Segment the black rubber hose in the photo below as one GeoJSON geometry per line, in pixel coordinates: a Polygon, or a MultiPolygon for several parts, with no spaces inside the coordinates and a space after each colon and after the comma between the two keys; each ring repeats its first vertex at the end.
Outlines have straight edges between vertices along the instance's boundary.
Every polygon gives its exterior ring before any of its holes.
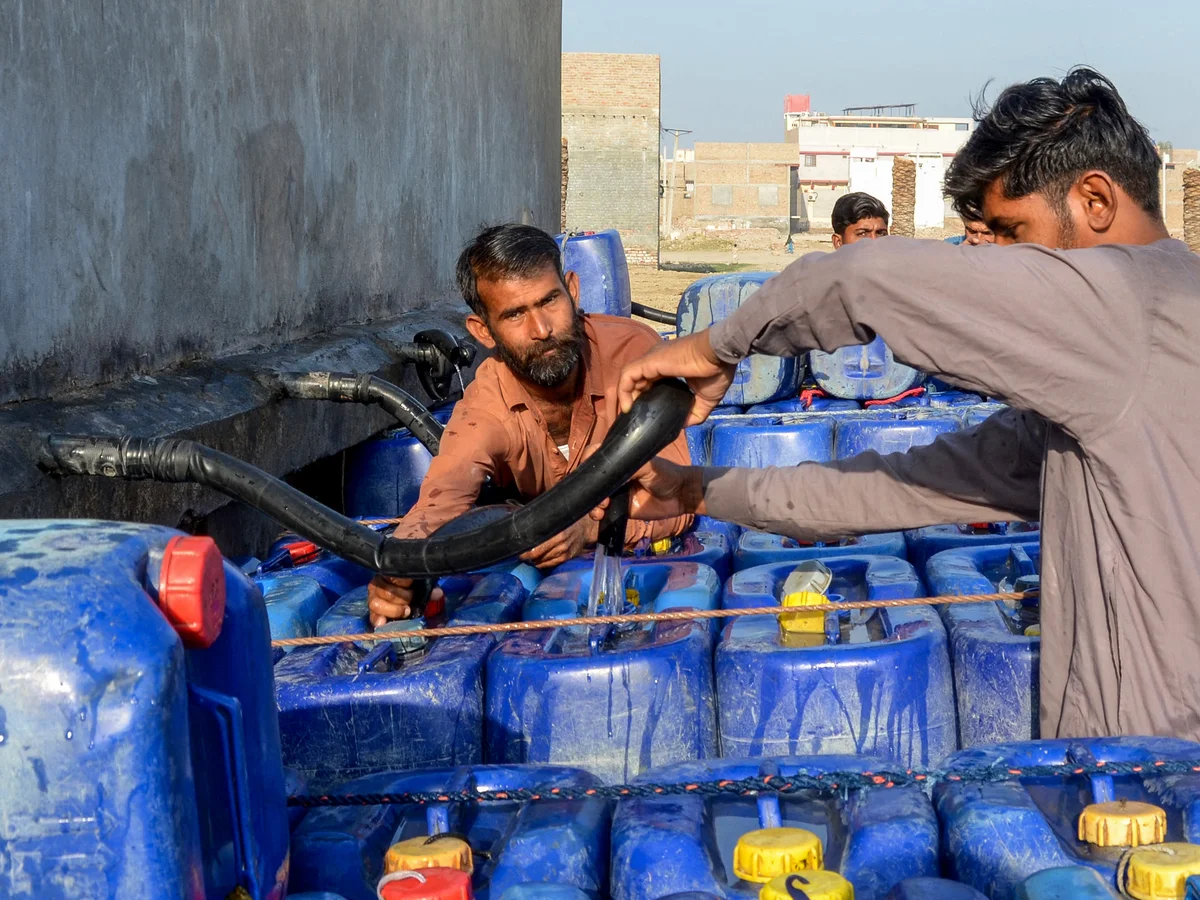
{"type": "Polygon", "coordinates": [[[628,486],[621,488],[612,494],[609,505],[599,526],[597,543],[605,547],[607,553],[616,557],[622,556],[625,549],[630,502],[630,494],[628,486]]]}
{"type": "Polygon", "coordinates": [[[439,451],[444,428],[419,401],[398,386],[372,375],[358,375],[329,372],[282,374],[277,380],[287,396],[300,399],[313,399],[362,404],[377,404],[411,432],[416,439],[435,457],[439,451]]]}
{"type": "Polygon", "coordinates": [[[675,313],[670,312],[647,306],[636,302],[631,302],[631,309],[632,314],[659,324],[676,325],[677,318],[675,313]]]}
{"type": "Polygon", "coordinates": [[[635,402],[630,413],[619,416],[596,452],[553,488],[506,517],[478,519],[487,509],[470,512],[444,526],[445,533],[422,540],[393,540],[335,512],[283,482],[242,461],[192,441],[176,439],[143,439],[130,437],[50,436],[40,447],[40,463],[46,469],[66,475],[84,475],[199,483],[253,506],[297,534],[342,557],[388,576],[434,577],[479,569],[504,561],[533,548],[569,527],[618,489],[681,432],[693,402],[692,394],[681,381],[660,381],[635,402]]]}

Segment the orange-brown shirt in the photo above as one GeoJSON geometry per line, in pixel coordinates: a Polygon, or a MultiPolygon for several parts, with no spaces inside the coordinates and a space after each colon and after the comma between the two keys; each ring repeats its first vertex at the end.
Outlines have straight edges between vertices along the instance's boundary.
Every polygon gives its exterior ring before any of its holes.
{"type": "MultiPolygon", "coordinates": [[[[652,328],[625,318],[602,315],[585,315],[586,344],[581,358],[583,385],[573,408],[567,458],[563,456],[550,434],[541,413],[518,378],[495,357],[482,363],[446,425],[438,455],[432,460],[417,502],[394,532],[397,538],[423,538],[473,505],[487,477],[500,487],[512,486],[525,498],[534,498],[555,485],[578,466],[584,447],[602,441],[617,415],[616,389],[623,365],[649,352],[662,339],[652,328]]],[[[644,538],[656,539],[683,533],[692,523],[691,515],[649,522],[629,520],[626,536],[629,546],[644,538]]],[[[691,465],[683,433],[660,454],[673,462],[691,465]]]]}

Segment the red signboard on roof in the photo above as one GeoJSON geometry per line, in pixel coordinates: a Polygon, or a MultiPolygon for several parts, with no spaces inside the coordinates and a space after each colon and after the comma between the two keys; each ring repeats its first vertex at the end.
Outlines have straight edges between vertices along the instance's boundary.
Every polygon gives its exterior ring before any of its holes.
{"type": "Polygon", "coordinates": [[[785,114],[796,113],[807,113],[811,111],[811,100],[810,95],[804,94],[785,95],[785,114]]]}

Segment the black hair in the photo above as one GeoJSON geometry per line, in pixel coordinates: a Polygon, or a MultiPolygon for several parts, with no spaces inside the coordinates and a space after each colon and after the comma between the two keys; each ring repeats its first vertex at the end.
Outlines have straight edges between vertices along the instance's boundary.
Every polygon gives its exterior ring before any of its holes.
{"type": "Polygon", "coordinates": [[[871,218],[881,218],[887,226],[889,219],[889,214],[883,203],[873,196],[863,192],[847,193],[837,200],[832,210],[832,226],[834,233],[841,235],[851,226],[861,220],[871,218]]]}
{"type": "Polygon", "coordinates": [[[527,278],[549,267],[563,280],[562,252],[554,237],[536,227],[514,223],[488,227],[473,239],[461,252],[456,265],[456,281],[464,300],[473,312],[486,320],[486,309],[478,291],[477,280],[498,280],[527,278]]]}
{"type": "Polygon", "coordinates": [[[982,220],[983,194],[999,178],[1006,198],[1014,199],[1045,191],[1051,203],[1061,209],[1072,183],[1087,170],[1103,170],[1149,214],[1159,214],[1159,156],[1146,128],[1131,115],[1112,81],[1089,67],[1075,67],[1060,81],[1042,77],[1006,88],[988,110],[981,93],[974,103],[974,117],[978,125],[948,168],[943,189],[962,219],[982,220]]]}

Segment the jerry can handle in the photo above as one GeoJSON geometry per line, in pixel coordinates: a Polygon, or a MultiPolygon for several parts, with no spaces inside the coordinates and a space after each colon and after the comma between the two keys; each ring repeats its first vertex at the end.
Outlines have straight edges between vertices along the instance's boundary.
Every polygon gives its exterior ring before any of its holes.
{"type": "Polygon", "coordinates": [[[252,844],[253,827],[250,820],[249,781],[245,750],[245,737],[241,704],[239,699],[192,684],[188,684],[189,694],[199,707],[211,713],[216,721],[221,737],[223,756],[226,769],[233,834],[234,863],[241,886],[256,898],[261,896],[261,890],[252,861],[258,856],[252,844]]]}

